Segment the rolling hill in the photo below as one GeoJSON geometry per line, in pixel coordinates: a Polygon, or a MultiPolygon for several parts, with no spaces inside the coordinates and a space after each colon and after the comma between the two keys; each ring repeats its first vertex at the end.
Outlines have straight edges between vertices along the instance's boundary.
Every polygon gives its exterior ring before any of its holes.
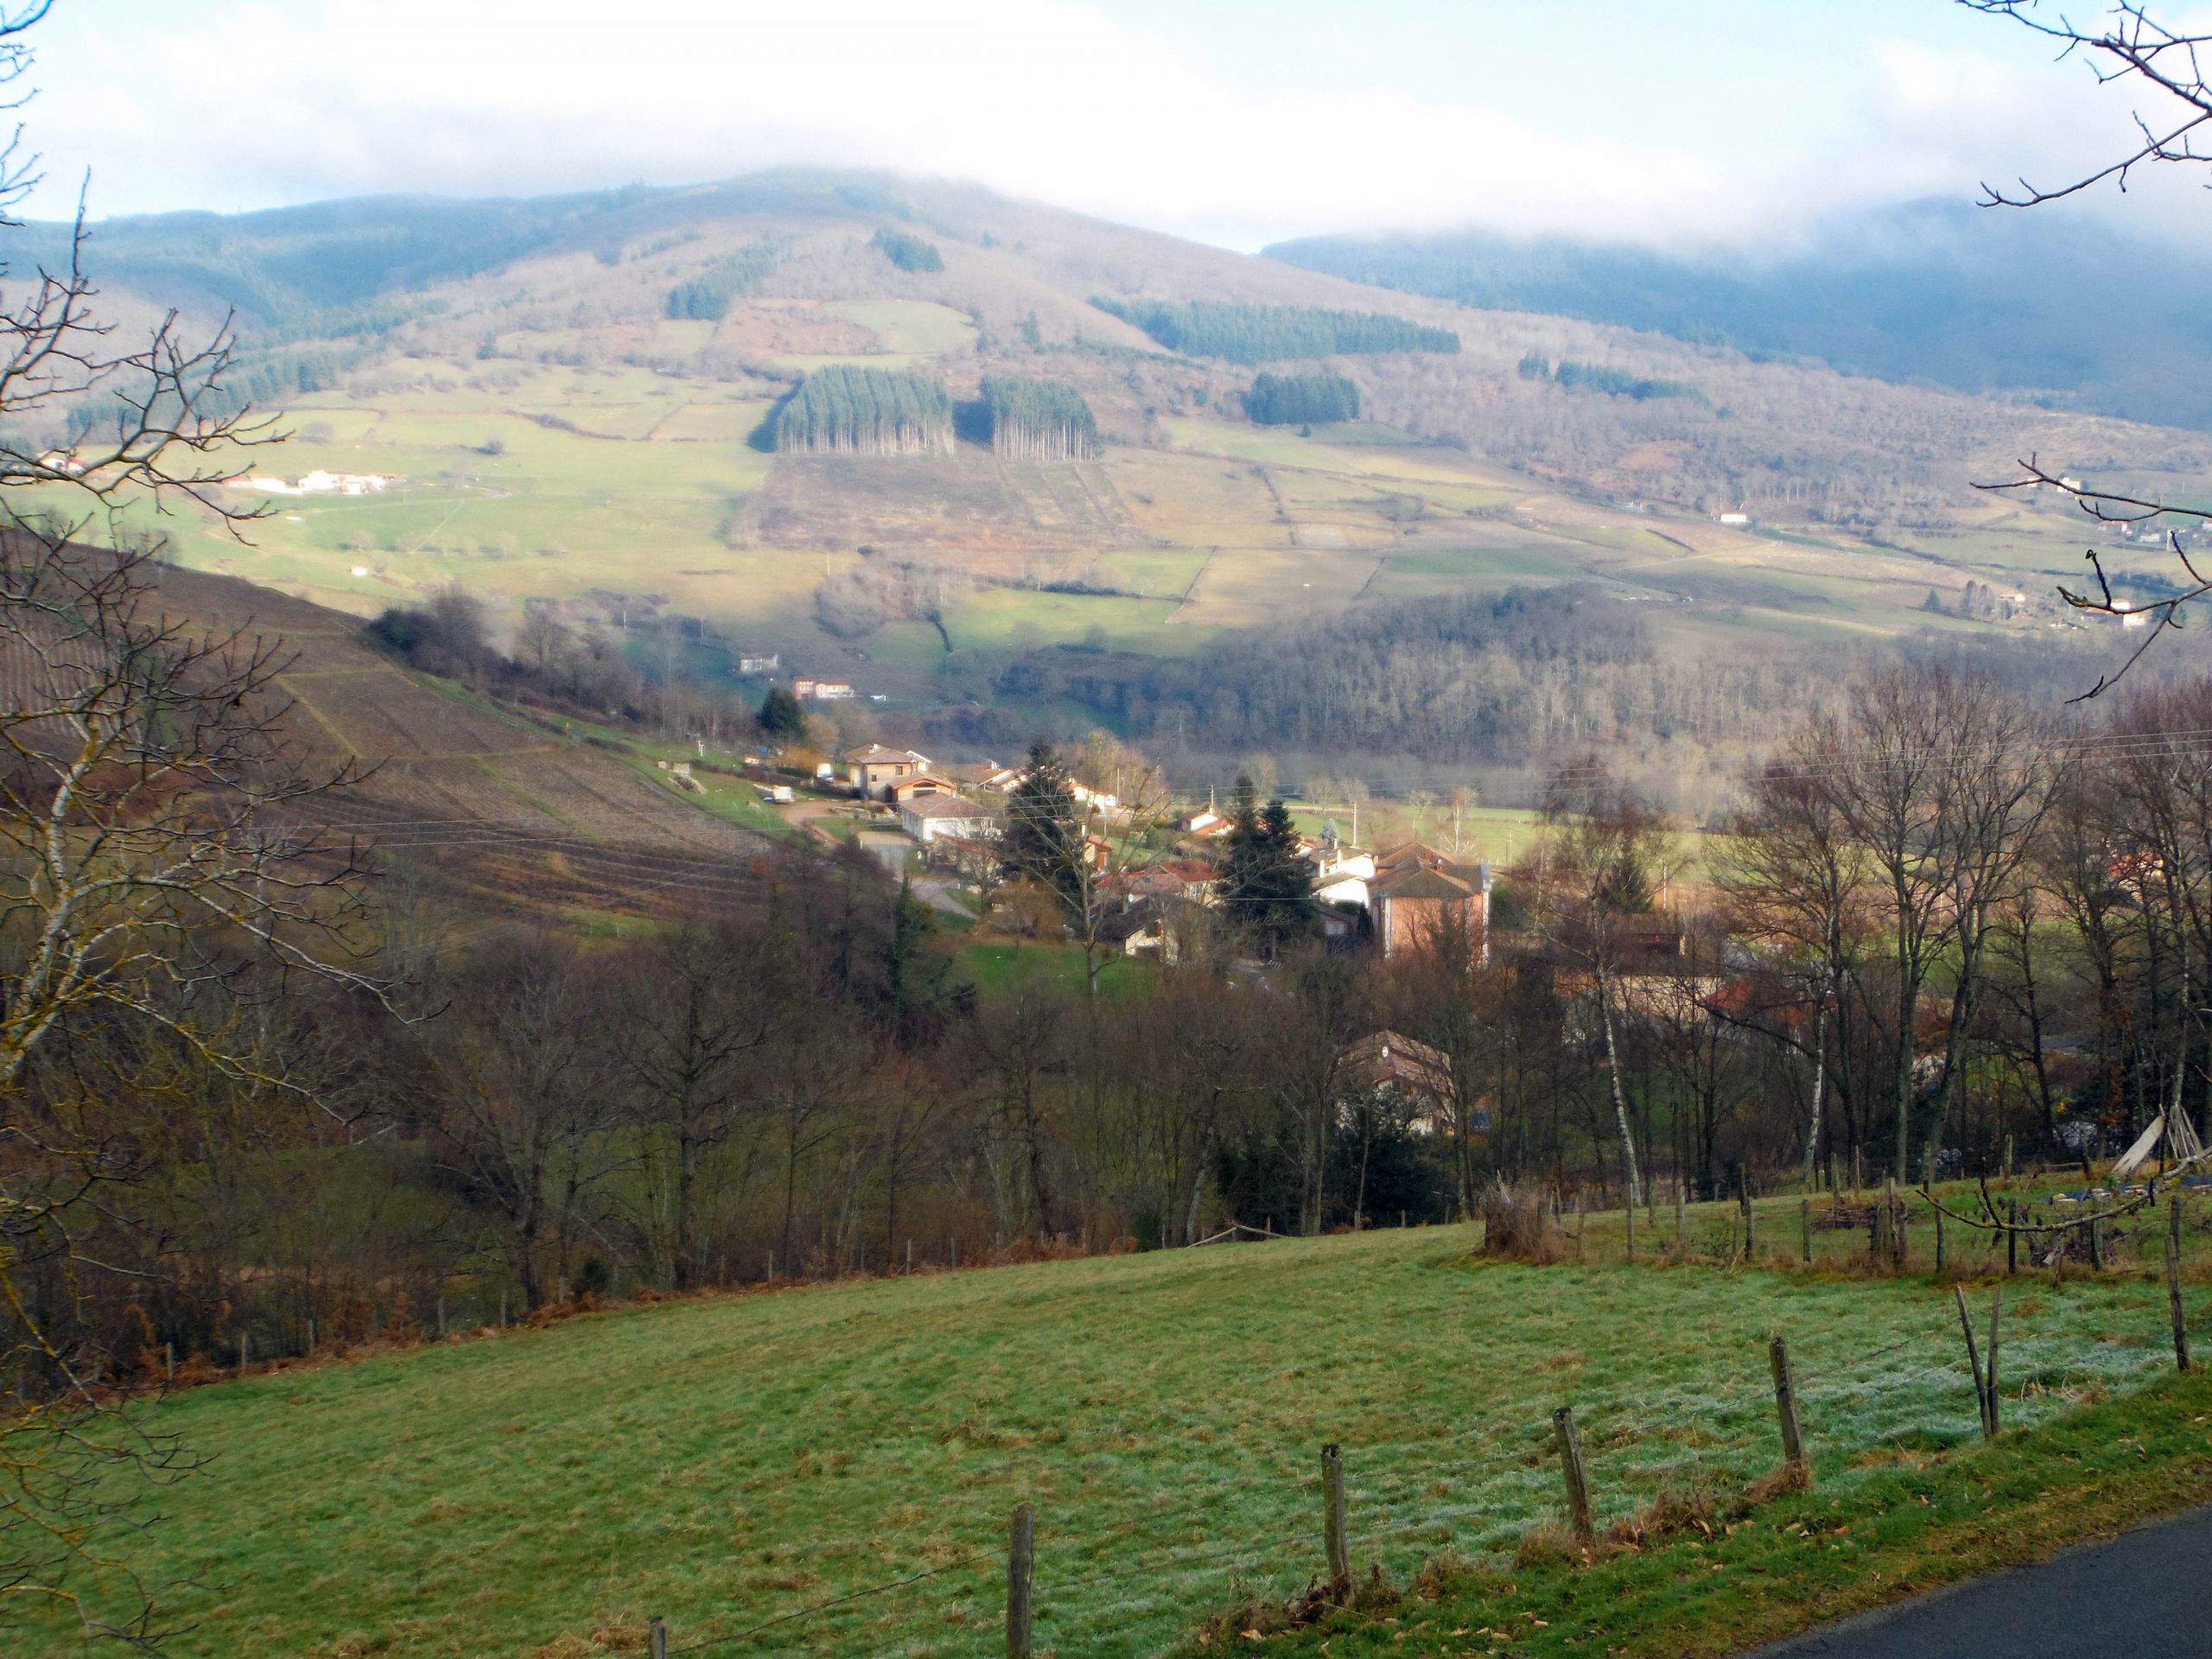
{"type": "Polygon", "coordinates": [[[303,802],[338,836],[359,836],[397,867],[426,881],[454,917],[489,910],[575,919],[609,912],[652,915],[675,912],[697,894],[730,888],[747,853],[762,846],[759,833],[735,822],[741,785],[710,779],[711,797],[682,796],[625,748],[563,733],[561,722],[528,718],[446,681],[404,669],[365,645],[357,619],[219,575],[171,568],[162,570],[156,601],[168,615],[219,636],[238,631],[279,639],[291,663],[274,683],[294,704],[285,727],[290,750],[314,770],[351,759],[368,772],[363,783],[303,802]]]}
{"type": "MultiPolygon", "coordinates": [[[[1326,1441],[1344,1446],[1355,1561],[1402,1583],[1440,1551],[1502,1562],[1560,1508],[1550,1413],[1572,1403],[1588,1451],[1600,1527],[1628,1523],[1662,1491],[1716,1501],[1771,1470],[1777,1456],[1766,1343],[1788,1332],[1802,1378],[1818,1491],[1749,1531],[1787,1550],[1808,1512],[1816,1522],[1811,1559],[1761,1557],[1726,1576],[1703,1554],[1656,1554],[1633,1606],[1611,1595],[1575,1595],[1595,1569],[1524,1562],[1556,1628],[1513,1651],[1565,1655],[1614,1622],[1599,1646],[1638,1653],[1736,1650],[1729,1637],[1779,1633],[1840,1602],[1878,1602],[1923,1529],[1995,1515],[1987,1454],[1977,1453],[1972,1387],[1940,1287],[1927,1279],[1797,1273],[1791,1262],[1619,1265],[1620,1226],[1593,1220],[1591,1265],[1525,1268],[1483,1261],[1473,1227],[1388,1229],[1360,1235],[913,1275],[626,1307],[552,1325],[499,1328],[494,1311],[458,1294],[454,1339],[391,1351],[379,1344],[358,1363],[295,1362],[187,1390],[147,1408],[149,1431],[219,1452],[203,1471],[147,1494],[162,1519],[133,1544],[150,1574],[174,1586],[170,1651],[185,1656],[642,1653],[650,1619],[665,1617],[673,1651],[926,1656],[998,1651],[1007,1522],[1015,1504],[1037,1505],[1038,1649],[1089,1659],[1194,1653],[1201,1622],[1251,1600],[1293,1597],[1322,1568],[1315,1462],[1326,1441]],[[1694,1568],[1703,1590],[1756,1605],[1681,1597],[1679,1578],[1694,1568]],[[1666,1639],[1621,1649],[1644,1618],[1660,1618],[1666,1639]]],[[[2050,1446],[2081,1409],[2169,1371],[2162,1290],[2147,1274],[2053,1277],[2005,1301],[2005,1508],[2108,1478],[2145,1510],[2181,1502],[2194,1459],[2145,1466],[2138,1443],[2111,1433],[2110,1460],[2081,1456],[2093,1430],[2050,1446]]],[[[1913,1568],[1942,1579],[2022,1551],[2001,1524],[1927,1552],[1913,1568]]],[[[1736,1233],[1734,1205],[1695,1205],[1696,1246],[1725,1250],[1736,1233]]],[[[2171,1400],[2158,1423],[2164,1449],[2202,1410],[2201,1388],[2171,1400]]],[[[1793,1240],[1795,1198],[1764,1204],[1762,1228],[1793,1240]]],[[[1863,1249],[1855,1230],[1821,1235],[1824,1249],[1851,1258],[1863,1249]]],[[[1518,1593],[1478,1584],[1471,1600],[1518,1593]]]]}
{"type": "MultiPolygon", "coordinates": [[[[782,671],[850,680],[868,696],[835,711],[847,733],[1002,749],[1034,729],[1110,722],[1163,748],[1197,781],[1225,752],[1206,736],[1230,661],[1272,632],[1516,588],[1633,607],[1651,662],[1778,662],[1936,632],[2101,650],[2050,597],[2082,566],[2082,524],[2068,507],[1974,490],[2030,452],[2106,483],[2187,493],[2212,473],[2212,438],[1834,372],[1578,320],[1455,305],[928,181],[787,171],[688,190],[635,189],[528,202],[358,201],[240,216],[175,215],[100,226],[92,257],[118,307],[237,308],[242,334],[233,385],[282,415],[293,436],[237,493],[273,507],[242,546],[208,524],[168,524],[179,560],[359,615],[457,580],[514,616],[537,601],[654,661],[682,620],[681,671],[734,677],[739,655],[777,655],[782,671]],[[865,366],[944,387],[958,439],[931,453],[798,453],[778,436],[779,412],[810,372],[865,366]],[[1071,460],[1018,460],[977,428],[986,376],[1054,381],[1094,416],[1099,448],[1071,460]],[[1242,402],[1258,373],[1335,376],[1360,418],[1313,425],[1256,425],[1242,402]],[[290,491],[315,471],[376,476],[356,494],[290,491]]],[[[1755,724],[1717,707],[1691,720],[1627,715],[1593,734],[1641,764],[1678,776],[1684,747],[1740,743],[1755,724]]],[[[1352,741],[1326,730],[1269,732],[1263,715],[1241,719],[1234,744],[1327,757],[1352,741]]],[[[1451,765],[1527,764],[1552,738],[1520,728],[1451,765]]],[[[2113,568],[2157,576],[2158,555],[2111,543],[2113,568]]]]}

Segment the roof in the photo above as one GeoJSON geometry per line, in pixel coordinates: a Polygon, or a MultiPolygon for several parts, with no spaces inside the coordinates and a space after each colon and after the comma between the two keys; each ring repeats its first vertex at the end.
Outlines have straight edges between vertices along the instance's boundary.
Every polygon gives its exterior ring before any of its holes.
{"type": "Polygon", "coordinates": [[[1416,899],[1467,899],[1478,896],[1482,889],[1474,884],[1442,871],[1415,866],[1403,866],[1382,871],[1369,885],[1370,893],[1376,898],[1416,899]]]}
{"type": "Polygon", "coordinates": [[[1009,770],[995,761],[987,760],[979,762],[949,764],[938,768],[939,775],[959,783],[984,784],[1009,770]]]}
{"type": "Polygon", "coordinates": [[[957,795],[923,795],[902,803],[901,812],[925,819],[970,819],[994,816],[990,810],[957,795]]]}
{"type": "Polygon", "coordinates": [[[924,766],[929,764],[928,758],[909,750],[889,748],[879,743],[871,743],[845,751],[841,758],[848,763],[855,765],[910,763],[924,766]]]}
{"type": "Polygon", "coordinates": [[[1396,1086],[1401,1092],[1423,1096],[1440,1104],[1448,1104],[1456,1096],[1450,1059],[1442,1051],[1385,1028],[1352,1043],[1344,1052],[1339,1066],[1339,1076],[1356,1085],[1372,1088],[1388,1084],[1396,1086]]]}

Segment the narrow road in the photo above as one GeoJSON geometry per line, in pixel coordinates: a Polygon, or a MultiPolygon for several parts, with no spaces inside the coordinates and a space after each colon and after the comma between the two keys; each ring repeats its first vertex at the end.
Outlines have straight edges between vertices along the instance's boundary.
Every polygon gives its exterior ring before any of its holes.
{"type": "Polygon", "coordinates": [[[1833,1624],[1812,1634],[1761,1648],[1740,1659],[2079,1659],[2087,1652],[2141,1659],[2197,1659],[2212,1649],[2212,1506],[2132,1530],[2107,1541],[2075,1547],[2044,1563],[2010,1569],[1833,1624]]]}

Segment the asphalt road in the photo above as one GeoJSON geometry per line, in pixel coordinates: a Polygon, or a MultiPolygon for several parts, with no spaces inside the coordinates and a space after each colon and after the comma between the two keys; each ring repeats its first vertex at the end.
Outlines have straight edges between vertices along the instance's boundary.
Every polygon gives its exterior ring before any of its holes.
{"type": "Polygon", "coordinates": [[[2106,1654],[2116,1659],[2200,1659],[2212,1653],[2212,1505],[2121,1535],[2105,1542],[2074,1548],[2045,1562],[1980,1578],[1742,1656],[1742,1659],[2066,1659],[2106,1654]]]}

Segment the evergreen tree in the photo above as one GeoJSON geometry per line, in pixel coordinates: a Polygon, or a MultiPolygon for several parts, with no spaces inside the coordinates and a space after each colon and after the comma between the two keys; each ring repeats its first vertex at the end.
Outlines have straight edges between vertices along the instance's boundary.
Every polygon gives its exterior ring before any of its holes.
{"type": "Polygon", "coordinates": [[[1079,913],[1083,905],[1084,835],[1082,818],[1065,761],[1050,744],[1039,739],[1032,746],[1024,775],[1009,798],[1007,823],[1001,847],[1001,869],[1007,880],[1033,880],[1053,889],[1066,906],[1079,913]]]}
{"type": "Polygon", "coordinates": [[[1357,385],[1343,376],[1327,373],[1286,375],[1262,372],[1243,397],[1248,417],[1256,423],[1274,425],[1304,424],[1357,419],[1361,406],[1357,385]]]}
{"type": "Polygon", "coordinates": [[[1313,867],[1300,855],[1297,833],[1286,804],[1279,798],[1260,807],[1251,778],[1241,774],[1236,780],[1224,869],[1220,884],[1228,918],[1265,957],[1274,958],[1286,946],[1313,937],[1319,929],[1319,911],[1313,895],[1313,867]]]}
{"type": "Polygon", "coordinates": [[[797,696],[790,689],[778,686],[770,688],[757,715],[758,725],[765,734],[780,741],[787,741],[799,735],[804,729],[805,713],[797,696]]]}
{"type": "Polygon", "coordinates": [[[1386,315],[1296,307],[1204,301],[1182,302],[1093,297],[1091,305],[1135,325],[1170,351],[1243,363],[1409,351],[1458,353],[1461,344],[1455,333],[1386,315]]]}

